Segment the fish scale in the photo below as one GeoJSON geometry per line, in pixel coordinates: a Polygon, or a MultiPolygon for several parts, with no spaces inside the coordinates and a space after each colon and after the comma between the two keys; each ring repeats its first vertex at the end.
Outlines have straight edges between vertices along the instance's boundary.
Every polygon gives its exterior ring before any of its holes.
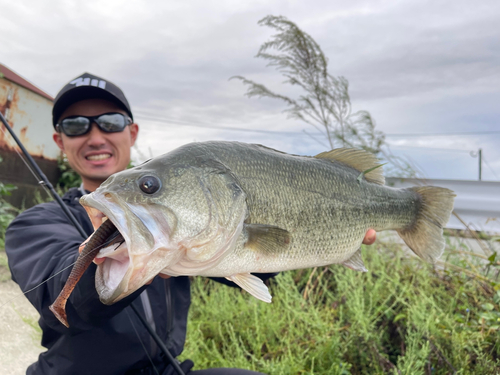
{"type": "MultiPolygon", "coordinates": [[[[234,174],[244,176],[240,180],[247,197],[249,216],[245,222],[273,225],[291,231],[293,240],[289,249],[278,257],[267,257],[267,262],[258,269],[262,272],[272,272],[286,264],[288,269],[318,265],[318,258],[325,264],[338,263],[345,260],[357,250],[367,229],[372,228],[379,230],[393,229],[394,225],[406,225],[411,222],[415,209],[409,211],[411,199],[416,194],[410,191],[404,192],[378,185],[370,186],[365,180],[360,184],[355,183],[360,171],[327,161],[283,154],[274,154],[270,162],[262,160],[257,163],[252,162],[258,152],[247,148],[242,153],[240,145],[234,145],[232,153],[226,152],[219,156],[218,160],[226,165],[234,174]],[[381,194],[385,199],[380,203],[376,200],[381,194]],[[301,177],[297,179],[288,177],[293,174],[301,177]],[[388,199],[392,199],[392,204],[387,204],[388,199]],[[377,190],[390,189],[382,193],[377,190]],[[378,216],[377,220],[369,219],[378,216]],[[406,213],[401,216],[398,212],[406,213]],[[307,226],[302,224],[309,221],[307,226]]],[[[246,252],[250,252],[247,257],[252,259],[252,251],[240,243],[240,248],[234,254],[233,258],[240,257],[246,252]]],[[[215,272],[223,273],[226,266],[223,261],[217,270],[211,270],[213,276],[223,276],[215,272]]],[[[256,266],[251,263],[246,263],[238,271],[247,272],[256,266]]]]}

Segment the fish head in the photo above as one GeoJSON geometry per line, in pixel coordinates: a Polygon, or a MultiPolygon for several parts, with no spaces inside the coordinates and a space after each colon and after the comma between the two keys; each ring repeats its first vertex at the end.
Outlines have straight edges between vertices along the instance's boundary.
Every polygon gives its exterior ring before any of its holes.
{"type": "Polygon", "coordinates": [[[161,272],[175,276],[181,274],[195,274],[197,270],[215,262],[235,241],[240,232],[244,218],[243,208],[234,211],[235,202],[234,185],[223,173],[194,162],[186,162],[185,158],[173,158],[168,154],[161,157],[153,159],[139,166],[112,175],[95,191],[81,198],[80,202],[86,210],[95,229],[105,220],[111,220],[123,238],[123,242],[103,248],[97,255],[96,289],[103,303],[112,304],[132,293],[161,272]]]}

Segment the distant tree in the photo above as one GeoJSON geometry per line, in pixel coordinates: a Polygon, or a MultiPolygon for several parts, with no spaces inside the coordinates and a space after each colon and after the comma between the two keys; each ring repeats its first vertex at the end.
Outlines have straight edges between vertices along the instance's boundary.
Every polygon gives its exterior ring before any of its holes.
{"type": "Polygon", "coordinates": [[[326,138],[330,148],[341,147],[353,147],[365,149],[388,162],[389,169],[391,174],[403,177],[414,177],[416,173],[411,165],[407,161],[392,155],[385,141],[385,136],[382,132],[375,129],[375,123],[370,113],[364,110],[353,112],[349,92],[349,83],[343,76],[335,77],[328,73],[328,60],[319,46],[314,39],[285,17],[269,15],[258,22],[260,26],[268,26],[279,32],[261,46],[256,57],[270,61],[268,66],[274,66],[286,79],[283,83],[301,87],[304,93],[296,99],[273,92],[264,85],[240,76],[231,77],[240,80],[249,87],[245,95],[249,97],[269,97],[286,102],[288,117],[301,120],[313,126],[326,138]],[[276,50],[277,54],[271,54],[269,50],[276,50]]]}

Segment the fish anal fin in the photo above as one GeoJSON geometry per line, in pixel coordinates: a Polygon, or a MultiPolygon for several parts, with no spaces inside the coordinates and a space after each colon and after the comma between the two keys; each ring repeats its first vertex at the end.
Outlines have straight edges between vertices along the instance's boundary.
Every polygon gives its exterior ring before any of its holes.
{"type": "Polygon", "coordinates": [[[245,246],[255,251],[267,254],[273,254],[280,253],[287,250],[291,241],[291,234],[287,230],[274,226],[258,224],[245,224],[243,229],[247,232],[248,238],[245,246]]]}
{"type": "Polygon", "coordinates": [[[349,259],[342,263],[345,266],[353,270],[364,272],[368,271],[365,266],[362,257],[360,249],[358,249],[349,259]]]}
{"type": "Polygon", "coordinates": [[[261,279],[249,273],[244,273],[240,274],[236,274],[225,278],[233,282],[256,298],[267,303],[271,303],[272,298],[267,287],[261,279]]]}
{"type": "Polygon", "coordinates": [[[321,153],[314,157],[320,159],[325,159],[342,163],[355,169],[361,173],[373,169],[364,175],[367,181],[382,185],[385,185],[385,180],[382,167],[378,167],[380,164],[375,155],[365,150],[350,148],[340,148],[321,153]]]}

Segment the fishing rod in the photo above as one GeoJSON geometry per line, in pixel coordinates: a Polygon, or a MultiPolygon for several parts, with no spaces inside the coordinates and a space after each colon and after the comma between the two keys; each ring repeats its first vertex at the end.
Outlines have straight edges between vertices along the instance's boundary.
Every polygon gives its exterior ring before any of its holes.
{"type": "MultiPolygon", "coordinates": [[[[83,238],[87,238],[88,236],[85,232],[80,224],[68,208],[64,203],[61,198],[43,172],[25,148],[6,120],[1,111],[0,112],[0,119],[3,124],[17,144],[26,158],[27,163],[31,166],[31,170],[40,185],[47,187],[52,196],[57,202],[67,217],[83,238]]],[[[136,307],[131,304],[128,306],[130,306],[141,322],[164,354],[167,361],[167,365],[171,363],[178,375],[185,375],[178,362],[151,326],[140,314],[136,307]]]]}
{"type": "Polygon", "coordinates": [[[26,158],[31,167],[34,169],[33,173],[39,184],[48,188],[52,196],[58,203],[68,218],[75,227],[84,238],[88,237],[83,229],[74,216],[63,202],[61,198],[55,190],[53,186],[31,156],[27,151],[22,143],[12,129],[1,112],[0,113],[0,117],[1,121],[17,144],[26,158]]]}

